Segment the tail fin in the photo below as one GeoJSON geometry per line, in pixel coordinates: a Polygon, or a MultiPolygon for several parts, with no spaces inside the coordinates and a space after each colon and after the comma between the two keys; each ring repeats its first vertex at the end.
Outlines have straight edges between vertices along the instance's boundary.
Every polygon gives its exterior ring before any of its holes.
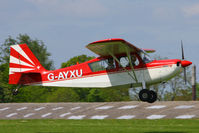
{"type": "Polygon", "coordinates": [[[41,80],[41,75],[40,73],[45,70],[42,66],[38,60],[28,47],[26,44],[20,44],[18,45],[12,45],[10,48],[10,56],[9,73],[9,84],[24,84],[29,83],[35,81],[41,80]],[[35,76],[32,76],[33,75],[35,76]]]}

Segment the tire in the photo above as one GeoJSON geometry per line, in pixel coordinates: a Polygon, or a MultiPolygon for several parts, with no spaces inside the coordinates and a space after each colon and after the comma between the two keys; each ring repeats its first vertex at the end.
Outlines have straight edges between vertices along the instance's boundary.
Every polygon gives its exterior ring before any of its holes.
{"type": "Polygon", "coordinates": [[[18,91],[13,91],[13,95],[17,95],[18,93],[18,91]]]}
{"type": "Polygon", "coordinates": [[[139,92],[139,96],[140,100],[146,102],[144,101],[148,101],[149,98],[150,100],[151,94],[150,96],[149,90],[145,89],[143,89],[139,92]]]}
{"type": "Polygon", "coordinates": [[[149,103],[154,103],[157,99],[157,93],[151,90],[149,91],[150,97],[147,101],[149,103]]]}

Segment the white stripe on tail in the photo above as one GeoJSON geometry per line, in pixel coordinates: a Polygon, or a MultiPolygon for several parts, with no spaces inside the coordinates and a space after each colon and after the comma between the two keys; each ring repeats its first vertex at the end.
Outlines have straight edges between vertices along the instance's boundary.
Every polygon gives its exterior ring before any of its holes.
{"type": "Polygon", "coordinates": [[[9,84],[23,84],[32,82],[37,80],[38,82],[38,79],[41,79],[41,73],[42,71],[46,71],[41,65],[38,60],[28,47],[26,44],[20,44],[18,45],[12,45],[10,48],[10,54],[9,79],[9,84]],[[31,75],[34,74],[34,76],[31,75]],[[26,77],[25,79],[23,78],[26,77]],[[36,77],[35,75],[36,73],[36,77]]]}
{"type": "Polygon", "coordinates": [[[34,67],[34,66],[23,61],[14,57],[11,55],[10,56],[10,63],[12,63],[26,66],[33,67],[34,67]]]}
{"type": "Polygon", "coordinates": [[[20,45],[12,45],[14,46],[10,46],[14,49],[24,57],[29,60],[33,65],[34,63],[32,61],[27,55],[21,48],[20,45]]]}

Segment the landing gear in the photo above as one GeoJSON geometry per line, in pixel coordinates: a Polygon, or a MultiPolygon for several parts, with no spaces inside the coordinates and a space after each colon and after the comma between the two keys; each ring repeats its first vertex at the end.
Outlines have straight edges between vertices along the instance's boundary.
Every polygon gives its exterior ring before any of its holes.
{"type": "Polygon", "coordinates": [[[149,91],[146,89],[142,89],[139,93],[139,97],[141,101],[145,101],[143,102],[147,101],[150,97],[149,91]]]}
{"type": "Polygon", "coordinates": [[[152,103],[156,101],[157,99],[157,93],[151,90],[143,89],[139,92],[139,96],[140,100],[145,102],[152,103]]]}
{"type": "Polygon", "coordinates": [[[150,97],[147,101],[148,103],[152,103],[156,101],[157,99],[157,93],[151,90],[148,92],[150,93],[150,97]]]}
{"type": "Polygon", "coordinates": [[[17,90],[19,89],[16,89],[13,91],[13,95],[17,95],[19,91],[17,90]]]}
{"type": "Polygon", "coordinates": [[[17,88],[13,91],[13,95],[17,95],[19,91],[19,88],[22,86],[21,85],[17,86],[17,88]]]}

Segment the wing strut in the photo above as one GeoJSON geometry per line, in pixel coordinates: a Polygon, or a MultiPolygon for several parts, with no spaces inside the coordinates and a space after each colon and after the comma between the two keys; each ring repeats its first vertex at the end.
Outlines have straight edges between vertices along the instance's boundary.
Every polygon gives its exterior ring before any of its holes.
{"type": "MultiPolygon", "coordinates": [[[[130,64],[133,74],[133,76],[125,67],[124,68],[120,62],[112,52],[109,52],[109,54],[114,58],[112,59],[116,60],[119,65],[122,66],[123,70],[125,70],[131,78],[135,81],[136,81],[137,84],[138,82],[134,69],[132,65],[131,60],[131,58],[129,58],[130,56],[130,52],[127,52],[128,58],[129,59],[130,59],[130,60],[129,60],[130,64]]],[[[128,48],[127,47],[127,49],[128,49],[128,48]]]]}
{"type": "Polygon", "coordinates": [[[138,82],[137,77],[135,73],[134,68],[132,64],[132,61],[130,56],[130,52],[128,48],[126,47],[127,56],[130,64],[131,69],[133,73],[134,80],[135,80],[137,84],[138,82]]]}

